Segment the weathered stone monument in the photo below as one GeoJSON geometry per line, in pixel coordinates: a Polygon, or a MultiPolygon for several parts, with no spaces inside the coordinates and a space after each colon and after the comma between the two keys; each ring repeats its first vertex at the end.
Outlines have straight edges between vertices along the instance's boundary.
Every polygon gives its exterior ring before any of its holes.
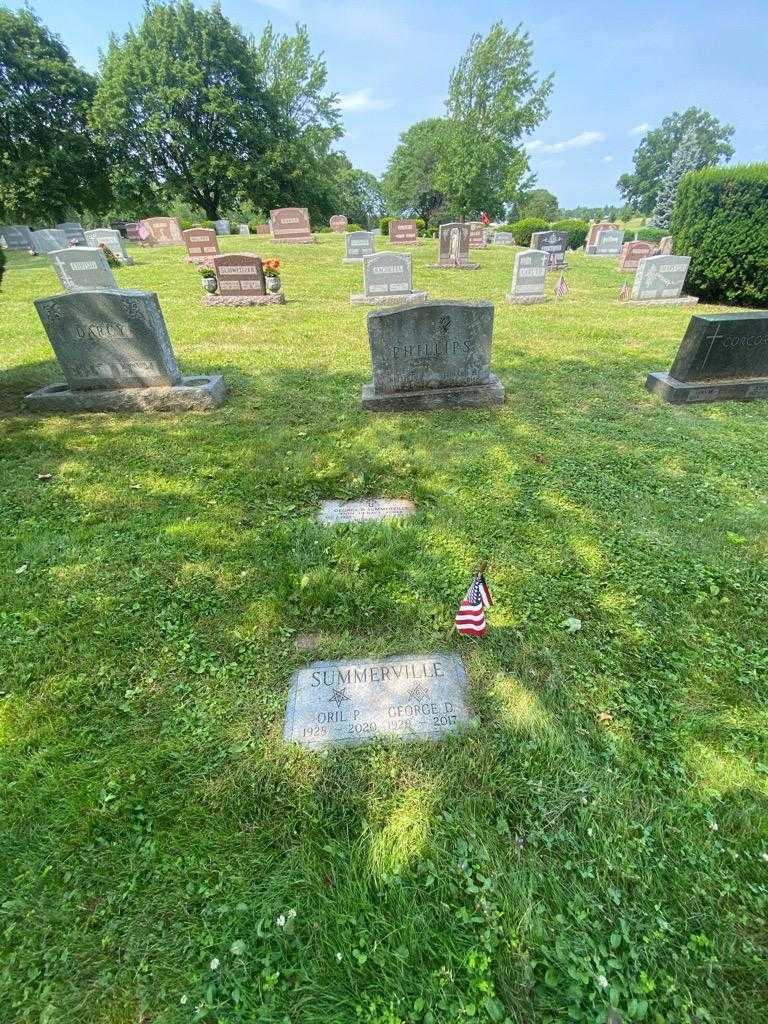
{"type": "Polygon", "coordinates": [[[223,403],[225,391],[221,375],[182,377],[177,365],[156,293],[133,290],[76,291],[34,301],[35,305],[67,383],[46,386],[25,397],[25,403],[32,410],[44,412],[143,411],[178,411],[213,408],[223,403]]]}
{"type": "Polygon", "coordinates": [[[375,250],[374,237],[371,231],[358,231],[345,233],[345,252],[344,263],[357,263],[362,261],[365,256],[372,255],[375,250]]]}
{"type": "Polygon", "coordinates": [[[643,241],[632,241],[626,242],[622,245],[619,267],[619,271],[633,271],[638,268],[640,260],[653,255],[655,251],[655,247],[651,243],[643,241]]]}
{"type": "Polygon", "coordinates": [[[0,242],[4,248],[13,251],[31,251],[35,250],[34,242],[30,228],[25,225],[7,225],[0,227],[0,242]]]}
{"type": "Polygon", "coordinates": [[[50,260],[62,286],[68,292],[118,289],[118,285],[101,249],[77,246],[54,251],[48,254],[50,260]]]}
{"type": "Polygon", "coordinates": [[[673,236],[669,235],[663,237],[660,241],[657,250],[657,255],[672,255],[673,243],[673,236]]]}
{"type": "Polygon", "coordinates": [[[427,296],[427,292],[414,292],[412,285],[412,264],[411,255],[391,252],[381,252],[363,257],[364,293],[350,295],[350,304],[355,305],[399,305],[424,301],[427,296]]]}
{"type": "Polygon", "coordinates": [[[568,233],[564,231],[544,231],[533,233],[531,237],[530,249],[545,252],[549,255],[548,269],[553,271],[567,268],[565,256],[568,246],[568,233]]]}
{"type": "Polygon", "coordinates": [[[469,263],[470,235],[470,224],[454,222],[441,225],[439,229],[438,252],[438,263],[432,266],[439,269],[455,269],[474,270],[479,269],[479,263],[469,263]]]}
{"type": "Polygon", "coordinates": [[[466,302],[439,300],[389,311],[370,312],[367,319],[373,370],[373,381],[362,388],[362,408],[378,411],[424,410],[488,405],[504,402],[505,389],[490,369],[494,311],[492,303],[485,301],[466,302]]]}
{"type": "Polygon", "coordinates": [[[534,304],[548,301],[545,292],[545,283],[550,261],[550,253],[534,250],[524,250],[515,255],[511,290],[506,297],[507,302],[511,304],[534,304]]]}
{"type": "Polygon", "coordinates": [[[503,232],[495,231],[492,237],[492,245],[509,246],[515,246],[515,241],[514,236],[508,232],[503,232]]]}
{"type": "Polygon", "coordinates": [[[620,254],[623,242],[624,231],[621,229],[610,229],[606,228],[598,232],[596,242],[591,248],[590,255],[601,256],[615,256],[620,254]]]}
{"type": "Polygon", "coordinates": [[[67,237],[65,231],[58,229],[41,229],[31,232],[33,242],[33,246],[36,252],[42,254],[48,254],[52,252],[67,247],[67,237]]]}
{"type": "Polygon", "coordinates": [[[121,264],[127,266],[133,265],[133,260],[126,250],[122,236],[119,230],[111,228],[97,228],[85,232],[86,242],[89,247],[98,247],[102,245],[107,247],[121,264]]]}
{"type": "Polygon", "coordinates": [[[613,222],[602,221],[591,224],[585,242],[585,252],[590,255],[594,253],[597,241],[597,237],[600,231],[609,229],[612,230],[619,230],[619,225],[613,222]]]}
{"type": "Polygon", "coordinates": [[[152,243],[158,245],[177,245],[183,243],[182,232],[177,218],[169,217],[153,217],[144,219],[143,223],[148,231],[152,243]]]}
{"type": "Polygon", "coordinates": [[[57,225],[57,229],[63,231],[66,237],[66,245],[86,245],[86,239],[82,225],[78,222],[65,222],[57,225]]]}
{"type": "Polygon", "coordinates": [[[213,261],[218,287],[217,294],[204,293],[202,301],[205,306],[249,306],[286,303],[283,292],[268,292],[261,258],[249,253],[234,253],[214,256],[213,261]]]}
{"type": "Polygon", "coordinates": [[[485,224],[481,221],[469,221],[470,231],[470,241],[469,243],[470,249],[484,249],[488,247],[486,228],[485,224]]]}
{"type": "Polygon", "coordinates": [[[657,372],[649,374],[645,385],[648,390],[675,404],[704,403],[731,400],[745,400],[768,399],[768,312],[746,312],[733,314],[693,315],[669,373],[657,372]]]}
{"type": "Polygon", "coordinates": [[[396,245],[410,245],[418,243],[418,227],[415,219],[392,219],[389,223],[389,239],[391,244],[396,245]]]}
{"type": "Polygon", "coordinates": [[[379,521],[390,519],[401,519],[410,517],[415,511],[415,504],[410,499],[365,498],[345,501],[339,500],[326,500],[321,502],[321,507],[317,521],[322,525],[328,526],[379,521]]]}
{"type": "Polygon", "coordinates": [[[196,227],[182,231],[182,237],[187,250],[186,262],[199,266],[213,266],[213,257],[219,254],[217,235],[213,229],[196,227]]]}
{"type": "Polygon", "coordinates": [[[458,655],[429,654],[425,655],[402,655],[380,659],[315,662],[295,672],[291,679],[284,726],[284,739],[315,750],[330,746],[350,746],[374,739],[437,740],[470,722],[470,714],[466,703],[467,675],[458,655]]]}
{"type": "Polygon", "coordinates": [[[219,219],[213,221],[213,229],[217,235],[226,235],[230,234],[230,221],[227,219],[219,219]]]}
{"type": "Polygon", "coordinates": [[[308,210],[304,208],[284,208],[270,211],[270,219],[272,236],[274,241],[301,244],[313,243],[317,240],[312,236],[308,210]]]}
{"type": "Polygon", "coordinates": [[[335,215],[330,218],[329,225],[332,231],[336,233],[345,233],[348,227],[348,220],[346,216],[342,215],[335,215]]]}
{"type": "Polygon", "coordinates": [[[690,262],[690,256],[666,256],[660,255],[645,258],[640,261],[632,289],[630,303],[634,305],[694,305],[698,303],[698,298],[681,294],[690,262]]]}

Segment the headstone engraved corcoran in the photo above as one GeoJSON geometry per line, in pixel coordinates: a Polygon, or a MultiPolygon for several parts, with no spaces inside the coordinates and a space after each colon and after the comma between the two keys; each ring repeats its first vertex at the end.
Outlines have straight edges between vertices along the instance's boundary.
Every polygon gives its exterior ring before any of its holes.
{"type": "Polygon", "coordinates": [[[655,250],[654,246],[650,243],[645,241],[632,241],[623,243],[619,268],[620,271],[637,270],[640,260],[653,255],[655,250]]]}
{"type": "Polygon", "coordinates": [[[640,261],[635,277],[631,295],[630,304],[645,305],[694,305],[698,303],[698,297],[681,295],[691,258],[687,256],[659,256],[646,257],[640,261]]]}
{"type": "Polygon", "coordinates": [[[412,259],[410,254],[387,252],[381,252],[363,257],[364,293],[350,295],[350,304],[355,305],[400,305],[425,301],[427,292],[414,292],[412,288],[412,259]]]}
{"type": "Polygon", "coordinates": [[[7,225],[0,227],[0,242],[5,249],[19,251],[30,251],[35,249],[31,230],[27,225],[7,225]]]}
{"type": "Polygon", "coordinates": [[[315,750],[337,745],[348,746],[374,739],[419,740],[438,740],[469,722],[470,716],[466,701],[468,680],[459,656],[439,654],[401,655],[387,658],[313,663],[295,672],[291,679],[284,726],[284,739],[315,750]]]}
{"type": "Polygon", "coordinates": [[[86,245],[86,237],[82,225],[78,222],[65,222],[57,225],[58,229],[65,233],[67,245],[86,245]]]}
{"type": "Polygon", "coordinates": [[[469,221],[470,229],[470,241],[469,243],[470,249],[482,249],[487,248],[488,244],[485,224],[481,221],[469,221]]]}
{"type": "Polygon", "coordinates": [[[479,263],[469,263],[470,235],[470,224],[454,222],[440,225],[438,245],[438,263],[432,266],[439,268],[474,270],[479,269],[479,263]]]}
{"type": "Polygon", "coordinates": [[[515,246],[515,241],[514,236],[508,232],[503,232],[495,231],[492,237],[492,245],[509,246],[515,246]]]}
{"type": "Polygon", "coordinates": [[[342,215],[335,215],[330,218],[329,225],[332,231],[336,233],[342,233],[346,232],[348,225],[348,220],[346,216],[342,215]]]}
{"type": "Polygon", "coordinates": [[[283,208],[270,211],[270,219],[273,241],[301,244],[312,243],[316,241],[312,234],[308,210],[304,208],[283,208]]]}
{"type": "Polygon", "coordinates": [[[50,260],[62,286],[67,292],[117,289],[118,285],[101,249],[77,246],[54,251],[48,254],[50,260]]]}
{"type": "Polygon", "coordinates": [[[673,243],[673,236],[669,235],[670,236],[663,236],[659,243],[657,254],[660,255],[672,255],[673,243]]]}
{"type": "Polygon", "coordinates": [[[550,261],[550,253],[534,250],[524,250],[515,255],[511,292],[506,295],[507,302],[511,304],[535,304],[547,301],[545,290],[546,277],[550,261]]]}
{"type": "Polygon", "coordinates": [[[768,312],[746,312],[733,314],[693,315],[669,373],[656,372],[649,375],[644,386],[674,404],[703,403],[730,400],[747,400],[768,399],[768,312]]]}
{"type": "Polygon", "coordinates": [[[608,229],[615,230],[619,230],[619,225],[613,222],[601,221],[590,225],[587,237],[585,241],[585,250],[587,254],[594,254],[597,241],[597,237],[600,231],[608,229]]]}
{"type": "Polygon", "coordinates": [[[351,500],[322,500],[318,520],[319,524],[326,526],[407,518],[414,514],[415,508],[413,501],[406,499],[367,498],[351,500]]]}
{"type": "Polygon", "coordinates": [[[36,252],[42,254],[48,254],[52,252],[67,247],[67,241],[66,233],[62,230],[58,229],[41,229],[32,232],[33,246],[36,252]]]}
{"type": "Polygon", "coordinates": [[[123,237],[119,230],[111,228],[98,228],[84,232],[88,246],[93,247],[106,246],[121,264],[128,266],[133,265],[133,261],[125,248],[123,237]]]}
{"type": "Polygon", "coordinates": [[[197,227],[185,230],[182,235],[187,251],[186,262],[200,266],[213,266],[213,259],[219,252],[217,234],[213,229],[197,227]]]}
{"type": "Polygon", "coordinates": [[[390,244],[397,245],[409,245],[418,243],[418,227],[415,219],[392,219],[389,223],[389,236],[390,244]]]}
{"type": "Polygon", "coordinates": [[[230,221],[227,219],[219,219],[213,221],[213,228],[217,235],[226,235],[230,234],[230,221]]]}
{"type": "Polygon", "coordinates": [[[490,371],[494,310],[492,303],[485,301],[466,302],[439,300],[394,310],[369,312],[367,320],[373,370],[373,381],[362,388],[362,408],[378,411],[423,410],[488,405],[503,402],[506,390],[490,371]]]}
{"type": "Polygon", "coordinates": [[[624,231],[621,229],[611,229],[605,228],[598,233],[595,245],[591,247],[595,250],[590,254],[598,256],[614,256],[620,254],[623,242],[624,231]]]}
{"type": "Polygon", "coordinates": [[[152,217],[150,218],[145,218],[143,222],[149,232],[151,240],[154,244],[161,245],[177,245],[183,243],[183,239],[181,229],[177,218],[169,217],[152,217]]]}
{"type": "Polygon", "coordinates": [[[177,365],[156,293],[133,290],[100,290],[71,292],[34,302],[67,383],[48,385],[26,396],[25,403],[34,411],[67,412],[116,411],[178,411],[215,408],[224,400],[224,384],[221,376],[182,377],[177,365]]]}
{"type": "Polygon", "coordinates": [[[530,249],[545,252],[549,255],[548,269],[553,271],[563,269],[567,266],[565,256],[568,246],[568,233],[564,231],[544,231],[533,233],[531,237],[530,249]]]}
{"type": "Polygon", "coordinates": [[[344,263],[354,263],[361,262],[365,256],[371,255],[375,252],[374,237],[371,231],[358,231],[345,233],[345,252],[344,263]]]}
{"type": "Polygon", "coordinates": [[[285,303],[285,295],[281,292],[273,293],[268,291],[261,258],[249,253],[234,253],[214,256],[213,263],[218,286],[217,294],[204,293],[202,301],[205,306],[249,306],[285,303]]]}

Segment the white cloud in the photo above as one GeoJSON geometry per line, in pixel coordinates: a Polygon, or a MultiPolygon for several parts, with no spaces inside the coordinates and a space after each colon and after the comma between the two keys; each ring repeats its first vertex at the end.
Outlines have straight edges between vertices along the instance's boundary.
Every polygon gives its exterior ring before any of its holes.
{"type": "Polygon", "coordinates": [[[602,162],[608,163],[612,162],[615,158],[611,155],[607,155],[602,158],[602,162]]]}
{"type": "Polygon", "coordinates": [[[355,112],[375,110],[384,110],[391,109],[394,105],[393,101],[377,99],[372,96],[372,90],[368,88],[364,88],[348,93],[340,95],[339,100],[340,109],[345,112],[355,112]]]}
{"type": "Polygon", "coordinates": [[[630,136],[641,136],[646,134],[653,126],[648,123],[642,123],[635,126],[629,130],[627,134],[630,136]]]}
{"type": "Polygon", "coordinates": [[[548,144],[538,140],[534,140],[525,144],[525,148],[530,152],[549,153],[556,153],[574,149],[584,148],[605,141],[607,136],[604,132],[596,131],[584,131],[569,139],[552,144],[548,144]]]}

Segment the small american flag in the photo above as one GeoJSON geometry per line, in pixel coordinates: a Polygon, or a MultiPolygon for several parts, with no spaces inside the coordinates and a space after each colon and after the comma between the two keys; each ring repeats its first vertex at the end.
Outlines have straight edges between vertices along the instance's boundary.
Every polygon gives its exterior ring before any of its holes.
{"type": "Polygon", "coordinates": [[[619,293],[619,301],[622,302],[628,301],[630,297],[630,290],[626,280],[623,283],[619,293]]]}
{"type": "Polygon", "coordinates": [[[568,287],[566,283],[565,279],[562,272],[555,288],[555,296],[559,299],[565,297],[568,293],[568,287]]]}
{"type": "Polygon", "coordinates": [[[493,605],[493,600],[482,572],[478,572],[473,579],[468,591],[455,617],[455,628],[461,635],[482,636],[486,633],[486,626],[485,609],[493,605]]]}

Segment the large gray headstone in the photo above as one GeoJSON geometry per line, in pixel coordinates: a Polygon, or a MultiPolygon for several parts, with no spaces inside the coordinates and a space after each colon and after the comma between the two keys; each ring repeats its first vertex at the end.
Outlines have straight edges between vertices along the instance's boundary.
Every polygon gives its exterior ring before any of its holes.
{"type": "Polygon", "coordinates": [[[524,250],[515,255],[511,290],[507,297],[509,302],[515,304],[527,304],[545,301],[545,287],[546,277],[550,261],[550,253],[534,250],[524,250]]]}
{"type": "Polygon", "coordinates": [[[86,237],[82,225],[78,222],[65,222],[57,225],[57,228],[65,233],[67,245],[86,245],[86,237]]]}
{"type": "Polygon", "coordinates": [[[680,298],[690,262],[690,256],[672,256],[660,255],[640,259],[632,290],[632,299],[640,301],[654,301],[680,298]]]}
{"type": "Polygon", "coordinates": [[[362,260],[364,256],[372,255],[375,251],[373,234],[369,231],[362,231],[349,232],[345,234],[345,258],[348,260],[362,260]]]}
{"type": "Polygon", "coordinates": [[[103,289],[112,290],[117,289],[118,285],[101,249],[76,246],[52,252],[48,254],[52,264],[62,285],[67,292],[80,291],[90,291],[103,289]]]}
{"type": "Polygon", "coordinates": [[[531,237],[531,249],[546,252],[549,256],[549,263],[553,270],[565,266],[565,256],[568,246],[568,233],[564,231],[552,231],[534,232],[531,237]]]}
{"type": "Polygon", "coordinates": [[[123,237],[118,229],[97,228],[85,232],[86,240],[89,246],[94,247],[105,245],[115,256],[120,262],[127,265],[133,262],[125,247],[123,237]]]}
{"type": "Polygon", "coordinates": [[[369,498],[352,500],[326,500],[322,501],[318,521],[325,526],[405,518],[414,514],[415,508],[413,501],[406,499],[369,498]]]}
{"type": "Polygon", "coordinates": [[[430,654],[426,655],[402,655],[388,658],[341,661],[318,661],[300,669],[292,676],[284,726],[284,739],[312,749],[321,749],[327,746],[351,746],[375,739],[420,740],[438,740],[471,720],[466,701],[467,675],[458,655],[430,654]]]}
{"type": "Polygon", "coordinates": [[[412,292],[412,263],[410,254],[387,252],[382,252],[363,257],[364,287],[364,293],[367,298],[375,298],[381,296],[406,294],[412,292]]]}
{"type": "Polygon", "coordinates": [[[34,249],[34,243],[31,230],[27,225],[7,225],[0,227],[0,239],[4,247],[9,250],[28,251],[34,249]]]}
{"type": "Polygon", "coordinates": [[[31,232],[35,251],[41,254],[48,254],[56,250],[67,247],[67,239],[66,234],[63,230],[57,229],[41,229],[31,232]]]}
{"type": "Polygon", "coordinates": [[[595,247],[594,255],[604,256],[620,254],[623,241],[624,231],[620,229],[607,228],[598,232],[595,247]]]}
{"type": "Polygon", "coordinates": [[[217,235],[226,235],[230,234],[230,221],[227,219],[220,219],[213,221],[213,227],[217,235]]]}

